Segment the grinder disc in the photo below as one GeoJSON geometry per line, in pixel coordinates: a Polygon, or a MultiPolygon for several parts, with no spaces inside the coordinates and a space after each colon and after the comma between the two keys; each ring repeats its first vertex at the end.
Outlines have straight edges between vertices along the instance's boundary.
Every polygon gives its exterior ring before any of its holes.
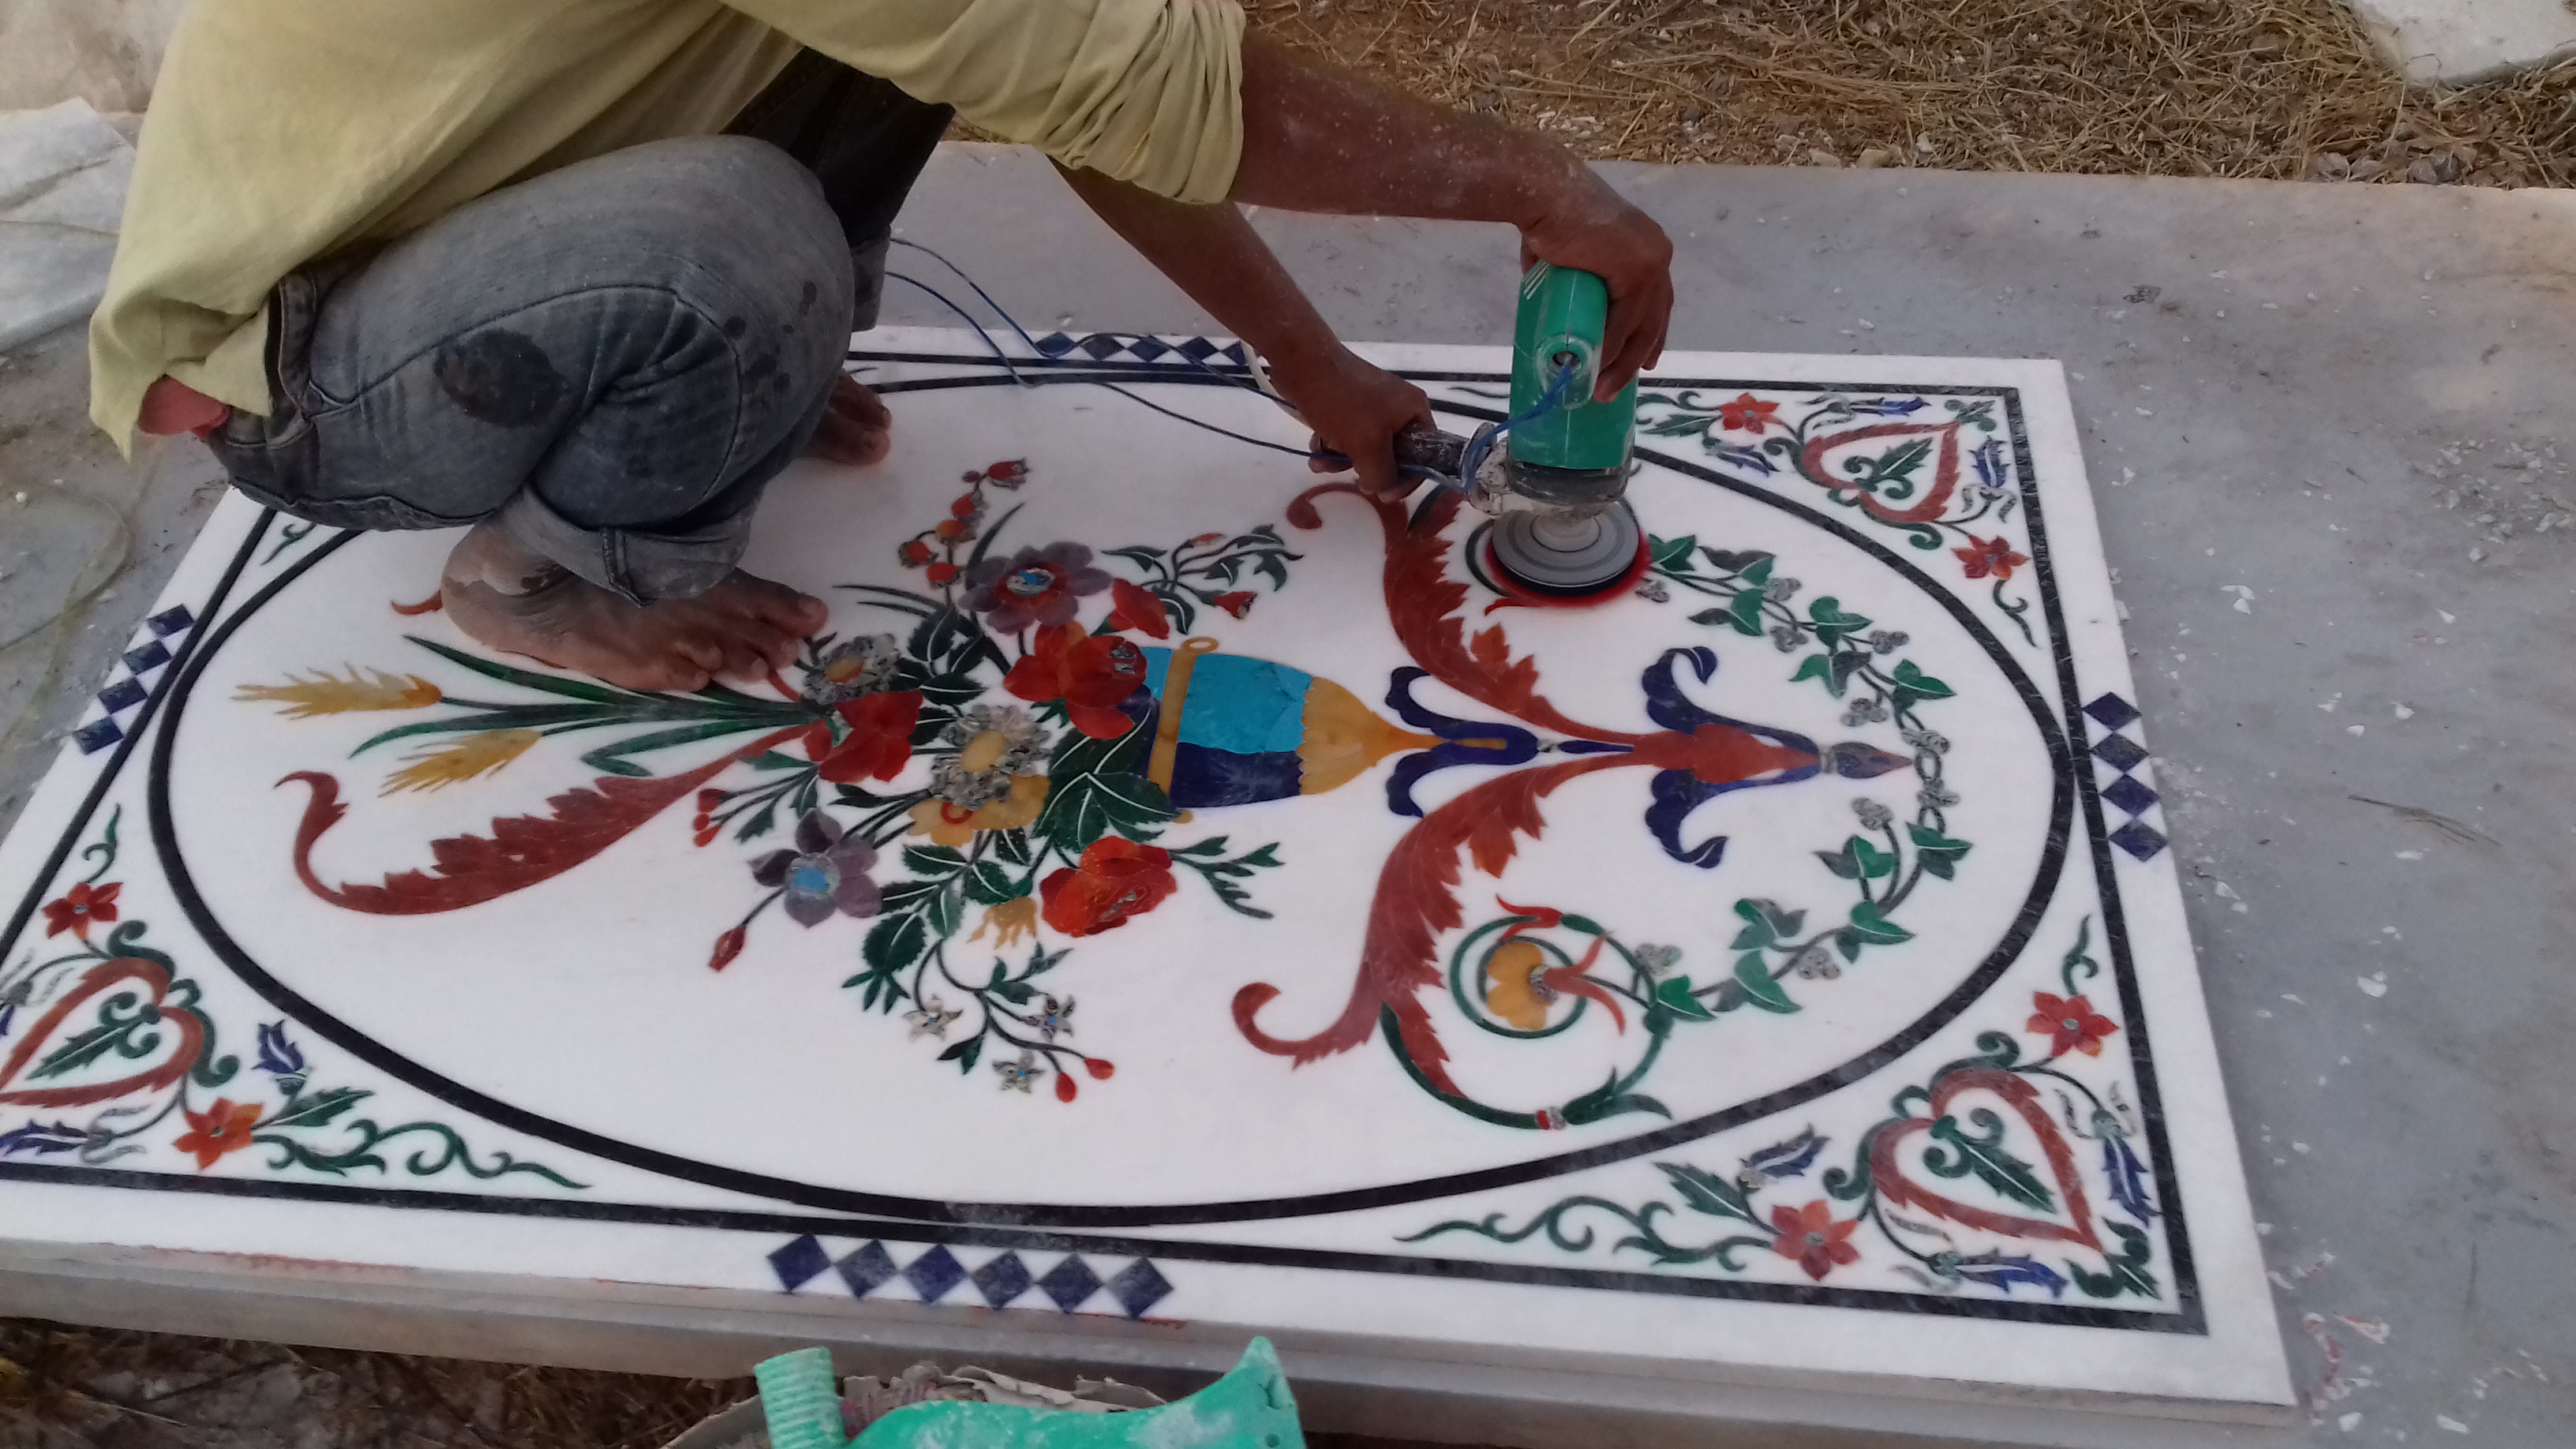
{"type": "Polygon", "coordinates": [[[1621,581],[1636,566],[1643,533],[1633,510],[1623,501],[1584,518],[1572,518],[1537,510],[1506,513],[1493,527],[1487,540],[1493,561],[1512,581],[1537,593],[1561,597],[1580,597],[1596,593],[1621,581]]]}

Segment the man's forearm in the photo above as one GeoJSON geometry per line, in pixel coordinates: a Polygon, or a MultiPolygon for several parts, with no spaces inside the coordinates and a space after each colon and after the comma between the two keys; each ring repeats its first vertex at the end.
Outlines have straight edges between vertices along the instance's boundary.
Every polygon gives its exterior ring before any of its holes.
{"type": "Polygon", "coordinates": [[[1407,427],[1431,424],[1428,402],[1417,387],[1367,364],[1344,348],[1234,205],[1185,205],[1087,171],[1070,171],[1065,179],[1100,217],[1224,326],[1268,360],[1272,381],[1314,429],[1317,449],[1344,454],[1369,489],[1393,496],[1403,491],[1387,441],[1407,427]]]}
{"type": "Polygon", "coordinates": [[[1296,210],[1510,223],[1521,230],[1524,257],[1595,273],[1606,283],[1611,299],[1595,396],[1606,401],[1660,354],[1672,304],[1671,244],[1662,231],[1561,146],[1481,118],[1432,105],[1256,35],[1243,41],[1241,91],[1244,130],[1232,199],[1296,210]]]}
{"type": "Polygon", "coordinates": [[[1127,242],[1235,336],[1241,338],[1277,366],[1290,369],[1311,364],[1338,345],[1334,335],[1239,211],[1230,204],[1203,206],[1175,202],[1087,170],[1062,172],[1076,193],[1127,242]]]}
{"type": "Polygon", "coordinates": [[[1300,211],[1498,222],[1531,229],[1595,182],[1580,162],[1555,144],[1468,113],[1428,104],[1255,34],[1245,36],[1242,51],[1243,144],[1231,196],[1239,202],[1300,211]]]}

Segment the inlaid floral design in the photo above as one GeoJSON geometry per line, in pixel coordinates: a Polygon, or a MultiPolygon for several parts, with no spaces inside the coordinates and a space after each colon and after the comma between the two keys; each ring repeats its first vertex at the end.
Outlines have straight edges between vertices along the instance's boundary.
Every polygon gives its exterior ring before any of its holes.
{"type": "Polygon", "coordinates": [[[795,828],[795,849],[774,851],[755,862],[751,870],[756,883],[781,891],[783,912],[802,926],[812,927],[836,914],[862,919],[876,914],[881,906],[881,891],[867,873],[876,862],[877,851],[864,837],[846,832],[843,826],[819,809],[803,815],[795,828]]]}
{"type": "Polygon", "coordinates": [[[82,881],[70,887],[65,895],[42,906],[49,937],[71,932],[84,943],[88,941],[92,925],[113,924],[119,917],[117,899],[122,887],[113,882],[98,886],[82,881]]]}
{"type": "Polygon", "coordinates": [[[999,633],[1014,634],[1035,626],[1063,627],[1073,622],[1082,598],[1107,590],[1113,582],[1107,573],[1091,566],[1092,550],[1080,543],[1058,543],[1041,548],[1024,547],[1008,559],[988,559],[969,568],[964,581],[966,607],[983,616],[987,627],[999,633]]]}
{"type": "Polygon", "coordinates": [[[120,805],[82,855],[95,869],[61,899],[92,906],[78,921],[105,928],[101,940],[70,928],[74,943],[27,953],[0,976],[0,1159],[59,1159],[82,1166],[156,1166],[165,1155],[191,1165],[187,1170],[338,1178],[391,1172],[384,1143],[400,1141],[392,1156],[412,1179],[433,1179],[455,1172],[477,1179],[533,1177],[573,1191],[582,1186],[549,1168],[499,1151],[480,1155],[445,1123],[418,1119],[389,1126],[351,1112],[376,1094],[349,1087],[312,1088],[313,1070],[283,1020],[258,1025],[254,1069],[223,1049],[218,1023],[175,958],[148,942],[148,922],[116,919],[116,887],[96,884],[117,865],[124,811],[120,805]]]}

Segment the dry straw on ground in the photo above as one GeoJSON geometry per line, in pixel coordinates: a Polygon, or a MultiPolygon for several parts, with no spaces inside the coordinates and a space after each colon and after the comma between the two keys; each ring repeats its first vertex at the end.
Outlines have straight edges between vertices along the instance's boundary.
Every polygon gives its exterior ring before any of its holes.
{"type": "Polygon", "coordinates": [[[2576,179],[2576,67],[2444,91],[2403,85],[2337,0],[1578,0],[1246,0],[1258,26],[1428,96],[1542,128],[1590,158],[1766,164],[1850,164],[2117,174],[2565,185],[2576,179]]]}
{"type": "Polygon", "coordinates": [[[0,1445],[8,1449],[543,1449],[656,1449],[700,1419],[750,1394],[747,1380],[723,1383],[499,1365],[0,1321],[0,1445]]]}

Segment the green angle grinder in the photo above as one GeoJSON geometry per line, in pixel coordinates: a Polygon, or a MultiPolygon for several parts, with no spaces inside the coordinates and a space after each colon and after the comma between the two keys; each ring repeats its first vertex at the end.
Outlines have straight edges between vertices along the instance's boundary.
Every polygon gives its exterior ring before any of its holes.
{"type": "Polygon", "coordinates": [[[1597,274],[1540,263],[1525,273],[1519,293],[1509,415],[1468,439],[1429,430],[1413,430],[1396,439],[1396,461],[1458,490],[1493,519],[1478,545],[1500,582],[1557,603],[1590,600],[1622,593],[1645,566],[1644,531],[1624,498],[1630,471],[1636,389],[1633,381],[1607,403],[1593,400],[1609,306],[1608,289],[1597,274]]]}

